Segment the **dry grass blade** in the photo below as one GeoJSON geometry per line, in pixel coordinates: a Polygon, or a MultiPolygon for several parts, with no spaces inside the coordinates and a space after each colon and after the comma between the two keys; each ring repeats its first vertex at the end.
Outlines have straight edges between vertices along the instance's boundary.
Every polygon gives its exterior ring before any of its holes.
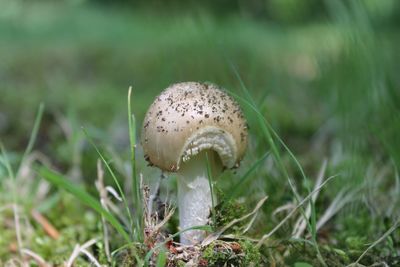
{"type": "Polygon", "coordinates": [[[360,256],[357,260],[357,261],[347,266],[352,266],[352,267],[360,265],[359,264],[359,263],[362,259],[368,252],[370,250],[374,247],[381,242],[395,230],[400,226],[400,218],[398,218],[392,227],[391,227],[378,239],[371,244],[360,256]]]}
{"type": "Polygon", "coordinates": [[[16,177],[11,167],[7,152],[6,152],[5,148],[1,142],[0,144],[0,148],[2,156],[2,163],[6,169],[8,175],[11,180],[12,184],[13,208],[14,218],[16,237],[17,237],[18,249],[20,256],[22,256],[22,254],[21,250],[23,246],[22,241],[22,237],[20,227],[20,222],[18,208],[18,201],[17,192],[16,177]]]}
{"type": "Polygon", "coordinates": [[[293,216],[298,209],[312,197],[312,195],[319,191],[323,187],[331,180],[336,177],[338,176],[336,175],[330,177],[317,188],[315,189],[305,198],[285,217],[276,227],[267,234],[266,234],[261,238],[257,244],[257,247],[261,247],[262,244],[271,236],[289,219],[293,216]]]}
{"type": "Polygon", "coordinates": [[[281,206],[280,206],[273,211],[272,216],[275,218],[277,214],[278,214],[285,211],[292,210],[296,207],[296,205],[292,203],[289,203],[285,204],[281,206]]]}
{"type": "Polygon", "coordinates": [[[17,240],[19,254],[22,256],[22,254],[21,250],[23,247],[21,230],[19,213],[18,208],[18,206],[15,202],[13,205],[13,209],[14,219],[15,229],[17,240]]]}
{"type": "Polygon", "coordinates": [[[170,219],[175,212],[175,208],[170,206],[170,205],[164,201],[162,210],[157,209],[159,208],[153,209],[153,203],[158,197],[159,190],[156,188],[155,196],[150,194],[150,189],[146,186],[142,186],[142,194],[143,198],[142,203],[145,205],[143,209],[144,227],[144,243],[150,247],[154,247],[156,243],[162,242],[166,238],[161,234],[161,229],[170,219]]]}
{"type": "Polygon", "coordinates": [[[50,265],[46,263],[46,262],[42,257],[30,250],[23,248],[25,249],[21,249],[22,254],[24,254],[30,257],[35,260],[39,267],[50,267],[50,265]]]}
{"type": "Polygon", "coordinates": [[[154,227],[154,230],[158,232],[169,220],[171,218],[175,211],[175,208],[171,208],[166,211],[166,215],[165,218],[154,227]]]}
{"type": "Polygon", "coordinates": [[[242,232],[241,233],[242,235],[246,233],[248,231],[249,231],[255,220],[257,216],[257,213],[255,213],[248,224],[246,226],[242,232]]]}
{"type": "Polygon", "coordinates": [[[97,239],[91,239],[82,245],[82,246],[78,244],[76,245],[71,255],[66,264],[66,267],[72,267],[74,262],[79,255],[81,253],[85,253],[84,250],[87,252],[87,250],[85,250],[97,242],[97,239]]]}
{"type": "Polygon", "coordinates": [[[359,192],[359,188],[351,191],[346,194],[346,190],[341,190],[336,196],[332,202],[319,219],[317,223],[316,228],[318,230],[328,222],[336,213],[348,203],[352,201],[353,200],[355,195],[359,192]]]}
{"type": "Polygon", "coordinates": [[[8,267],[29,267],[28,264],[27,264],[19,259],[13,258],[9,260],[5,263],[5,265],[3,266],[8,267]]]}
{"type": "Polygon", "coordinates": [[[110,186],[106,186],[105,188],[107,192],[111,194],[116,199],[120,202],[124,201],[123,200],[121,196],[120,197],[116,190],[112,187],[110,186]]]}
{"type": "Polygon", "coordinates": [[[90,252],[85,249],[81,249],[81,252],[86,255],[91,262],[92,263],[97,267],[102,267],[102,266],[90,252]]]}
{"type": "Polygon", "coordinates": [[[223,239],[241,240],[243,240],[250,241],[255,243],[259,241],[259,239],[257,239],[247,236],[239,236],[232,234],[229,234],[225,235],[221,235],[220,237],[223,239]]]}
{"type": "MultiPolygon", "coordinates": [[[[100,199],[101,204],[105,210],[109,211],[107,204],[108,200],[107,191],[104,185],[104,171],[102,167],[101,161],[102,160],[98,159],[97,164],[97,180],[95,183],[95,185],[98,191],[99,191],[100,199]]],[[[102,215],[101,217],[103,229],[103,234],[104,248],[105,252],[108,262],[111,262],[111,258],[109,241],[108,228],[104,216],[102,215]]]]}
{"type": "Polygon", "coordinates": [[[268,196],[266,196],[260,200],[257,204],[253,211],[241,217],[242,218],[235,219],[225,226],[216,232],[211,234],[205,238],[201,244],[202,247],[204,247],[208,245],[212,242],[218,239],[222,234],[224,232],[231,227],[237,223],[238,223],[256,214],[268,198],[268,196]]]}
{"type": "MultiPolygon", "coordinates": [[[[303,234],[307,226],[307,222],[310,218],[311,214],[311,204],[310,202],[307,206],[305,213],[305,216],[301,215],[298,219],[296,223],[292,233],[292,237],[296,238],[300,238],[303,234]]],[[[324,160],[324,161],[319,172],[314,188],[314,190],[320,186],[323,181],[327,166],[327,160],[324,160]]],[[[311,199],[314,204],[319,194],[318,190],[316,193],[312,195],[311,199]]]]}

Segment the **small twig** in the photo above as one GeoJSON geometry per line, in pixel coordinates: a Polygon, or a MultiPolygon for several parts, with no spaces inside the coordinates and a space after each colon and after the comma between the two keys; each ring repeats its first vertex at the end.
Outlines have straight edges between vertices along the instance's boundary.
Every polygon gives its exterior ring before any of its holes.
{"type": "Polygon", "coordinates": [[[55,239],[55,240],[59,238],[60,235],[56,228],[39,212],[36,210],[32,210],[31,213],[32,218],[38,223],[41,225],[44,230],[51,238],[55,239]]]}

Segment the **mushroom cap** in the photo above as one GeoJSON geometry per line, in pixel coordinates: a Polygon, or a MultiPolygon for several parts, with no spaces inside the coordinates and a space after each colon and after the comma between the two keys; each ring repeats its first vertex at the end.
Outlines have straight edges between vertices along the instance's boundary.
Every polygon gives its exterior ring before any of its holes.
{"type": "Polygon", "coordinates": [[[248,128],[241,108],[233,98],[214,84],[193,82],[182,82],[170,86],[157,97],[150,107],[145,117],[142,131],[141,140],[146,160],[150,163],[166,171],[179,171],[181,161],[186,161],[203,150],[207,149],[216,151],[219,156],[224,167],[231,168],[236,167],[244,155],[247,146],[248,128]]]}

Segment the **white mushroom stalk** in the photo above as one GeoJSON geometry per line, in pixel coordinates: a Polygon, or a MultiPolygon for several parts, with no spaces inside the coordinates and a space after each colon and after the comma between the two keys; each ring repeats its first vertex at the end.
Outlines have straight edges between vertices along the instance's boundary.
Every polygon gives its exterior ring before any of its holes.
{"type": "MultiPolygon", "coordinates": [[[[202,151],[193,158],[181,165],[181,167],[177,173],[178,187],[178,202],[180,226],[181,230],[188,229],[192,227],[206,225],[209,217],[212,206],[212,196],[210,187],[206,162],[206,152],[202,151]]],[[[195,244],[201,241],[204,237],[204,231],[198,230],[192,230],[181,233],[181,244],[195,244]]]]}
{"type": "MultiPolygon", "coordinates": [[[[208,153],[210,156],[209,161],[214,169],[231,168],[236,167],[244,154],[247,144],[247,123],[239,106],[231,97],[214,85],[194,82],[187,82],[172,85],[161,93],[150,107],[146,115],[142,132],[142,144],[146,159],[152,164],[165,171],[178,172],[178,203],[180,216],[180,231],[195,226],[207,225],[212,203],[212,199],[207,172],[205,153],[208,151],[217,153],[208,153]],[[218,154],[219,158],[213,156],[218,154]]],[[[204,237],[204,231],[198,230],[191,230],[181,234],[181,243],[189,245],[201,242],[204,237]]]]}

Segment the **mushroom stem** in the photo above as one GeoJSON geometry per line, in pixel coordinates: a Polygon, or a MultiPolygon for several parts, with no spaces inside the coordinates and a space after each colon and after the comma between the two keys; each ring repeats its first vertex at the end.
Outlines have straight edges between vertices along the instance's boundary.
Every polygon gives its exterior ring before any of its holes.
{"type": "MultiPolygon", "coordinates": [[[[178,172],[178,195],[180,230],[184,230],[194,226],[206,225],[209,217],[212,205],[212,197],[209,185],[206,162],[206,152],[202,151],[188,161],[182,164],[180,169],[178,172]]],[[[180,242],[185,245],[195,244],[201,242],[205,236],[205,232],[201,230],[189,230],[181,234],[180,242]]],[[[213,158],[209,158],[210,165],[215,162],[213,158]]],[[[208,153],[212,157],[214,153],[208,153]]]]}

